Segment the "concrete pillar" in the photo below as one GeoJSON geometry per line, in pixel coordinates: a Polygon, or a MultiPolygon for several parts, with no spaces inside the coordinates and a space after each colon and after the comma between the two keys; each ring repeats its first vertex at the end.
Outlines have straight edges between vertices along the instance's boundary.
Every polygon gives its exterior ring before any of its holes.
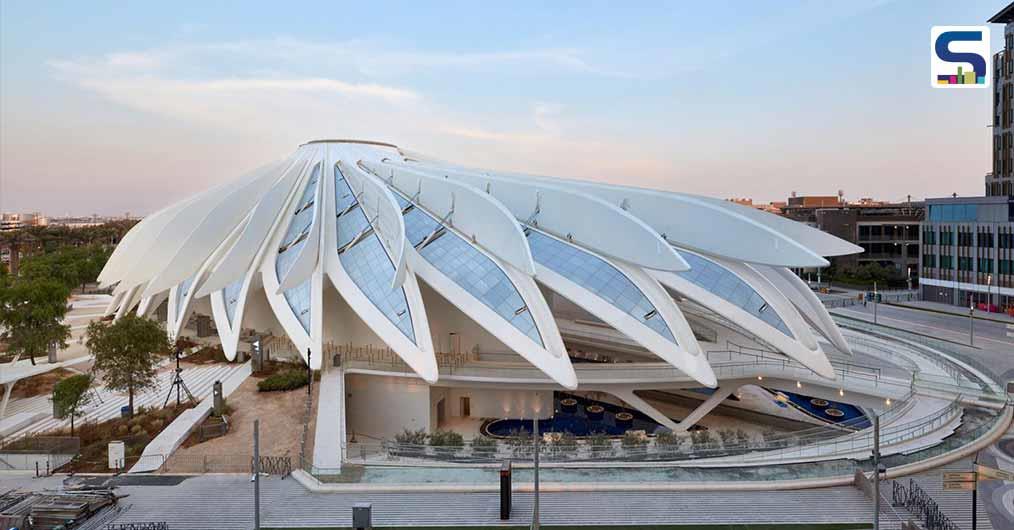
{"type": "Polygon", "coordinates": [[[4,417],[11,393],[16,382],[14,381],[4,384],[4,392],[2,400],[0,403],[0,420],[4,417]]]}
{"type": "Polygon", "coordinates": [[[638,396],[631,390],[611,391],[609,393],[620,399],[632,407],[648,416],[661,425],[675,432],[679,429],[679,425],[660,411],[643,399],[638,396]]]}
{"type": "Polygon", "coordinates": [[[727,384],[714,390],[711,396],[700,405],[681,421],[676,432],[685,432],[718,406],[738,389],[740,385],[727,384]]]}

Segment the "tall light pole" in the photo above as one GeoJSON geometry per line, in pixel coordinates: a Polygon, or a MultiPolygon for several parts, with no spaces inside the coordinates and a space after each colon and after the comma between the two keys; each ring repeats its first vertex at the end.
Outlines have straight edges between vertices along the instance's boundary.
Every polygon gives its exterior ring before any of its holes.
{"type": "Polygon", "coordinates": [[[974,295],[970,294],[969,299],[969,312],[970,334],[969,345],[974,347],[974,295]]]}
{"type": "Polygon", "coordinates": [[[533,447],[534,451],[533,470],[534,488],[533,511],[533,516],[531,526],[531,530],[539,530],[540,526],[539,519],[539,468],[540,458],[539,454],[540,450],[540,439],[538,423],[539,419],[538,411],[536,410],[533,415],[533,447]]]}
{"type": "Polygon", "coordinates": [[[986,309],[987,313],[991,312],[992,301],[991,294],[991,286],[992,274],[987,274],[987,294],[986,309]]]}
{"type": "Polygon", "coordinates": [[[878,295],[877,282],[874,282],[873,302],[874,312],[874,324],[878,324],[878,319],[877,317],[878,313],[877,309],[879,296],[878,295]]]}

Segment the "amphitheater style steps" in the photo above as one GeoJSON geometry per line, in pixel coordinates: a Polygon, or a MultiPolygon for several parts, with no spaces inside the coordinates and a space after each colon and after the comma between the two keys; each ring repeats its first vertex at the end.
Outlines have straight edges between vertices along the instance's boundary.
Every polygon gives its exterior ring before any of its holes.
{"type": "MultiPolygon", "coordinates": [[[[36,396],[31,398],[13,401],[7,410],[11,414],[26,412],[33,413],[44,413],[46,417],[17,431],[12,436],[48,432],[70,427],[70,419],[55,419],[52,414],[52,406],[49,396],[36,396]]],[[[227,379],[235,372],[242,369],[242,364],[219,364],[200,366],[184,369],[182,376],[186,385],[194,396],[199,401],[211,395],[214,382],[227,379]]],[[[75,419],[75,424],[102,422],[118,417],[122,406],[127,406],[128,398],[125,393],[115,392],[102,386],[96,386],[92,398],[92,402],[86,409],[84,413],[75,419]]],[[[159,373],[156,388],[135,395],[135,407],[161,408],[169,392],[174,372],[170,370],[159,373]]]]}

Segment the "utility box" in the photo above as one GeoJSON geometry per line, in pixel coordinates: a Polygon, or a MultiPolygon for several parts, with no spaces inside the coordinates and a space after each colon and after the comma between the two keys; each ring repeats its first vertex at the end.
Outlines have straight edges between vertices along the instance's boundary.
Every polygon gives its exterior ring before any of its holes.
{"type": "Polygon", "coordinates": [[[372,503],[355,503],[353,507],[353,528],[359,530],[372,529],[372,503]]]}
{"type": "Polygon", "coordinates": [[[509,520],[511,510],[512,466],[510,460],[506,460],[502,464],[499,475],[500,479],[500,520],[509,520]]]}
{"type": "Polygon", "coordinates": [[[252,371],[256,373],[262,370],[264,360],[261,340],[258,336],[251,344],[251,349],[252,371]]]}
{"type": "Polygon", "coordinates": [[[197,325],[197,336],[200,338],[208,337],[213,335],[213,333],[210,316],[204,315],[197,315],[196,323],[197,325]]]}
{"type": "Polygon", "coordinates": [[[125,445],[123,441],[111,441],[108,445],[108,468],[111,470],[120,470],[124,467],[125,457],[125,445]]]}
{"type": "Polygon", "coordinates": [[[221,417],[224,413],[226,405],[221,381],[215,381],[213,385],[213,412],[215,416],[221,417]]]}

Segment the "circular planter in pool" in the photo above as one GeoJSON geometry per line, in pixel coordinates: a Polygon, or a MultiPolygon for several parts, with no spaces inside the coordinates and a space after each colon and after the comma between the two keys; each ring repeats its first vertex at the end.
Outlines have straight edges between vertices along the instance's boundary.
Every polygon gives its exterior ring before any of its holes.
{"type": "Polygon", "coordinates": [[[823,412],[828,416],[836,418],[842,418],[845,414],[844,412],[838,409],[834,408],[828,408],[823,412]]]}
{"type": "Polygon", "coordinates": [[[576,399],[572,398],[566,398],[560,400],[561,410],[566,413],[571,414],[576,412],[578,403],[576,399]]]}
{"type": "Polygon", "coordinates": [[[604,413],[604,407],[597,405],[588,405],[585,409],[589,420],[598,421],[602,420],[604,413]]]}
{"type": "Polygon", "coordinates": [[[615,415],[615,422],[617,427],[626,428],[632,426],[633,417],[632,413],[624,412],[620,412],[615,415]]]}
{"type": "Polygon", "coordinates": [[[821,407],[821,408],[829,406],[829,402],[826,400],[818,398],[813,398],[809,400],[811,404],[817,407],[821,407]]]}

